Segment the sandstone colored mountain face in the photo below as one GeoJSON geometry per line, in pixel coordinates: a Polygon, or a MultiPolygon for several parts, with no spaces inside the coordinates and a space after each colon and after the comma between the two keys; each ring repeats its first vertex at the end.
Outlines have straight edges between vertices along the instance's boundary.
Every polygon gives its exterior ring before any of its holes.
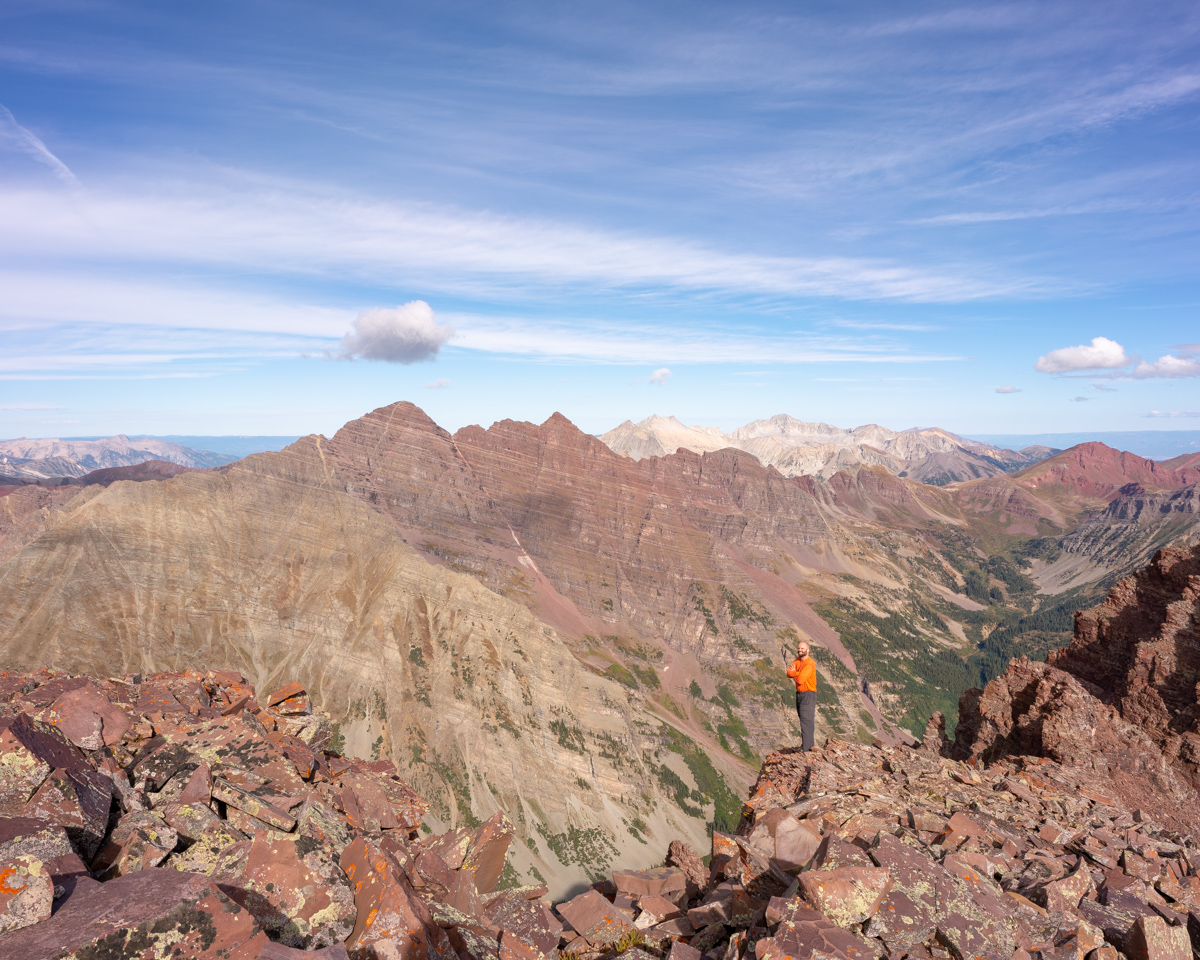
{"type": "Polygon", "coordinates": [[[961,691],[1000,674],[1013,654],[1039,657],[1067,640],[1071,612],[1090,603],[1097,580],[1129,569],[1120,549],[1057,581],[1068,536],[1108,501],[1005,474],[940,489],[867,465],[829,478],[786,477],[743,450],[632,459],[619,455],[557,414],[541,425],[507,421],[448,434],[410,403],[376,409],[330,438],[308,437],[277,454],[255,455],[228,467],[147,483],[20,489],[0,499],[0,654],[9,665],[98,673],[229,666],[266,688],[283,675],[299,679],[339,723],[349,753],[393,758],[432,802],[440,826],[509,810],[521,838],[519,872],[564,886],[617,865],[646,866],[669,836],[703,837],[707,823],[736,824],[739,792],[763,756],[799,735],[783,664],[799,634],[814,641],[821,680],[819,734],[895,742],[923,729],[931,712],[950,709],[961,691]]]}
{"type": "Polygon", "coordinates": [[[57,477],[78,477],[99,469],[134,466],[149,460],[166,461],[193,468],[206,468],[227,464],[235,458],[204,451],[196,451],[182,445],[148,437],[130,439],[125,434],[98,440],[20,439],[0,441],[0,475],[36,480],[57,477]]]}
{"type": "Polygon", "coordinates": [[[1042,446],[1018,453],[956,436],[938,428],[891,431],[874,423],[847,430],[823,423],[804,422],[783,414],[764,420],[755,421],[727,434],[714,427],[687,427],[672,417],[652,416],[636,424],[627,421],[600,437],[614,451],[634,459],[669,455],[681,448],[699,453],[711,452],[728,447],[744,450],[789,477],[811,475],[825,478],[860,465],[884,466],[894,474],[937,485],[997,475],[1025,466],[1053,452],[1042,446]]]}

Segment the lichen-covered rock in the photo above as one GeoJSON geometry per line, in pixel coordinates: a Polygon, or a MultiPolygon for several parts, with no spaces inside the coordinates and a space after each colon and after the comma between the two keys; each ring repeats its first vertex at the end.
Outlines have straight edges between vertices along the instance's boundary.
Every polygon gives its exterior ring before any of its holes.
{"type": "Polygon", "coordinates": [[[862,924],[875,915],[882,901],[892,887],[892,878],[887,870],[878,868],[844,867],[831,871],[808,871],[799,876],[800,888],[806,901],[839,927],[847,928],[862,924]]]}
{"type": "MultiPolygon", "coordinates": [[[[356,918],[345,947],[353,960],[457,960],[454,948],[443,931],[435,924],[429,910],[413,892],[402,872],[391,858],[377,849],[373,850],[363,838],[358,838],[347,847],[341,858],[341,866],[353,886],[356,918]]],[[[473,933],[469,926],[456,928],[469,937],[473,933]]]]}
{"type": "Polygon", "coordinates": [[[109,837],[92,862],[92,870],[101,880],[117,877],[158,866],[174,849],[178,841],[178,834],[166,821],[156,814],[146,811],[135,811],[121,817],[109,837]]]}
{"type": "Polygon", "coordinates": [[[249,913],[222,894],[208,878],[154,867],[99,884],[73,897],[50,918],[5,935],[2,944],[4,955],[23,960],[95,960],[102,957],[123,960],[161,960],[166,957],[185,957],[194,960],[255,960],[266,939],[249,913]]]}
{"type": "MultiPolygon", "coordinates": [[[[0,859],[0,934],[32,925],[51,916],[54,893],[54,884],[45,864],[37,858],[26,856],[19,856],[9,859],[0,859]]],[[[0,942],[0,953],[4,948],[0,942]]]]}
{"type": "Polygon", "coordinates": [[[304,948],[329,946],[346,940],[354,926],[356,911],[353,889],[338,862],[337,854],[311,838],[261,834],[253,838],[240,874],[221,885],[228,895],[247,909],[273,939],[290,946],[304,948]]]}

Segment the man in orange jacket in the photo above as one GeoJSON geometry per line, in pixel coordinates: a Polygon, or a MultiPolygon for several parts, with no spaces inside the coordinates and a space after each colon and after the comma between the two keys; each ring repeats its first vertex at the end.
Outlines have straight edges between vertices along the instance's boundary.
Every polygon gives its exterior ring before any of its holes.
{"type": "Polygon", "coordinates": [[[802,750],[807,751],[814,749],[815,721],[815,712],[817,700],[817,682],[815,662],[810,655],[810,648],[807,642],[801,641],[798,645],[796,658],[786,672],[787,676],[796,682],[796,707],[802,730],[802,750]]]}

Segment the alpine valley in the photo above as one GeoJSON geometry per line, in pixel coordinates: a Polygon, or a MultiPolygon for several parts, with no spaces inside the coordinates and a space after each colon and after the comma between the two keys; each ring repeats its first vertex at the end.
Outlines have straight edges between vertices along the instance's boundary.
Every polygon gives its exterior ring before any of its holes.
{"type": "MultiPolygon", "coordinates": [[[[94,482],[12,485],[0,500],[0,634],[8,670],[54,669],[96,676],[232,669],[264,691],[295,680],[334,722],[334,747],[349,756],[391,760],[431,805],[430,828],[476,827],[502,810],[514,821],[514,881],[545,882],[555,896],[619,867],[649,867],[677,837],[705,850],[710,826],[732,831],[763,758],[799,737],[783,660],[800,636],[812,640],[820,672],[818,738],[911,743],[937,711],[954,718],[961,693],[1001,676],[1015,656],[1037,661],[1070,641],[1075,611],[1091,607],[1165,545],[1195,543],[1200,529],[1200,453],[1157,463],[1092,442],[1065,450],[1004,451],[938,431],[844,430],[777,417],[727,435],[656,418],[593,438],[557,413],[541,425],[509,421],[448,433],[410,403],[396,403],[347,424],[331,438],[308,435],[282,451],[182,472],[114,465],[94,482]]],[[[61,453],[23,450],[11,454],[27,461],[61,453]]]]}

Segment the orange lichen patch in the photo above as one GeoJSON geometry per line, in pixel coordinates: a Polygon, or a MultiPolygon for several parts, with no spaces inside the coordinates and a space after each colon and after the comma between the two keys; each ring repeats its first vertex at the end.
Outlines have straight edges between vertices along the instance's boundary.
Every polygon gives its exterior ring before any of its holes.
{"type": "Polygon", "coordinates": [[[13,895],[24,889],[25,884],[22,883],[18,886],[10,886],[9,881],[18,872],[14,866],[0,870],[0,894],[9,895],[13,895]]]}

